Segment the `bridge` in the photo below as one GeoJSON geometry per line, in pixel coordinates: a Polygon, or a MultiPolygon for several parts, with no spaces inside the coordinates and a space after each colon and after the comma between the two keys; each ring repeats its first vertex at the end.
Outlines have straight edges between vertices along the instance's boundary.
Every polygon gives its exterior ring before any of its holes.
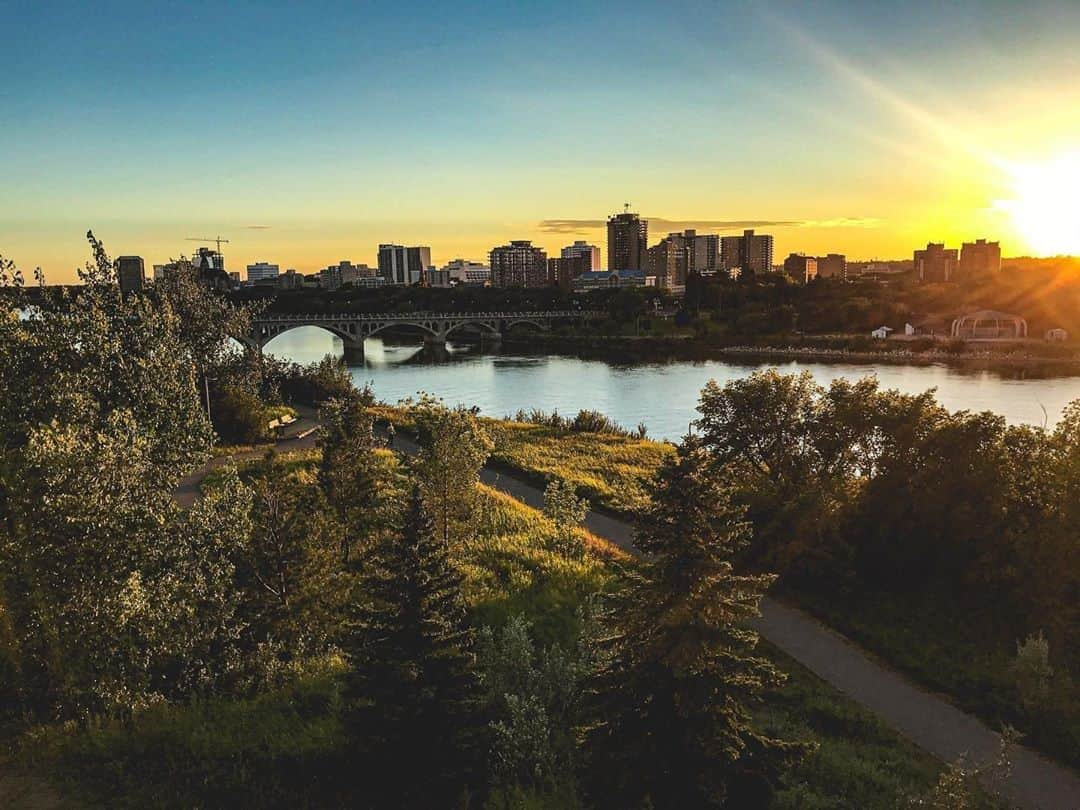
{"type": "Polygon", "coordinates": [[[428,343],[443,344],[453,332],[466,327],[472,327],[497,340],[508,330],[522,324],[544,331],[550,330],[555,323],[583,323],[588,321],[605,319],[609,316],[605,311],[591,310],[559,310],[532,312],[433,313],[429,312],[398,313],[265,313],[253,318],[250,332],[243,341],[248,345],[260,351],[272,339],[293,329],[306,326],[320,327],[343,340],[346,359],[362,358],[364,340],[392,327],[407,327],[420,331],[428,343]]]}

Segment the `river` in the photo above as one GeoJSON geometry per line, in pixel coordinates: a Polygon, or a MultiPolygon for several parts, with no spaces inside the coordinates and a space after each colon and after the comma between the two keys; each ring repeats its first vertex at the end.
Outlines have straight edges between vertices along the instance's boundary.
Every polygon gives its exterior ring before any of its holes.
{"type": "MultiPolygon", "coordinates": [[[[710,378],[723,383],[770,366],[788,374],[808,370],[822,386],[839,377],[856,378],[875,374],[883,387],[915,394],[935,387],[939,401],[951,410],[996,411],[1013,424],[1054,425],[1069,402],[1080,397],[1080,376],[1024,379],[1018,374],[935,365],[907,365],[846,363],[689,360],[624,364],[552,354],[531,354],[507,350],[482,352],[472,345],[448,343],[445,357],[435,360],[418,345],[393,345],[372,338],[366,342],[364,364],[350,367],[357,385],[370,384],[378,399],[392,403],[423,391],[440,397],[449,404],[476,405],[486,415],[499,417],[534,408],[572,416],[584,408],[600,411],[630,429],[644,422],[652,438],[679,439],[694,418],[699,391],[710,378]]],[[[327,354],[342,355],[342,341],[315,327],[303,327],[278,336],[265,348],[269,354],[302,363],[315,362],[327,354]]]]}

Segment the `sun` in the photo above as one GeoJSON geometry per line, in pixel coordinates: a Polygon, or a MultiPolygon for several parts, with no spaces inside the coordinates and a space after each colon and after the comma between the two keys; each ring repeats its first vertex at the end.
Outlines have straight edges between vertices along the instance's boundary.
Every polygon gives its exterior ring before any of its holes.
{"type": "Polygon", "coordinates": [[[1000,201],[999,206],[1007,211],[1017,232],[1026,242],[1029,249],[1039,255],[1080,254],[1080,152],[1070,152],[1039,164],[1009,164],[1007,170],[1011,176],[1013,192],[1012,198],[1000,201]]]}

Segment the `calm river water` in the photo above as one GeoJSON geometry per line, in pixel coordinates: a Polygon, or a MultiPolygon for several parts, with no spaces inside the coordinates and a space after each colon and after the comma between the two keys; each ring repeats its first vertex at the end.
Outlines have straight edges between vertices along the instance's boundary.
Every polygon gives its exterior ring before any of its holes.
{"type": "MultiPolygon", "coordinates": [[[[882,386],[912,394],[936,387],[938,399],[951,410],[996,411],[1010,422],[1052,426],[1070,401],[1080,398],[1080,377],[1026,379],[990,371],[971,371],[939,365],[917,366],[842,363],[730,361],[724,360],[646,362],[629,365],[557,355],[512,353],[506,349],[492,354],[464,344],[448,344],[445,359],[433,360],[417,345],[388,345],[374,338],[366,342],[364,363],[351,368],[357,385],[370,384],[378,398],[389,403],[424,391],[439,396],[449,404],[476,405],[488,416],[502,416],[533,408],[573,415],[583,408],[598,410],[630,429],[644,421],[652,438],[679,439],[694,416],[699,391],[710,378],[721,382],[749,375],[756,369],[772,367],[790,373],[809,370],[821,385],[839,377],[855,378],[876,374],[882,386]]],[[[281,358],[309,364],[328,354],[342,355],[342,342],[319,328],[303,327],[277,337],[265,349],[281,358]]]]}

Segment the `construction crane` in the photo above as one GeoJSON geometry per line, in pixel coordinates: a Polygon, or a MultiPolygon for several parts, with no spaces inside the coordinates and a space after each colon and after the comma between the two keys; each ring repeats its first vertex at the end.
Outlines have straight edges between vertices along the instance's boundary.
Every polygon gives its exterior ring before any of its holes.
{"type": "Polygon", "coordinates": [[[217,254],[221,253],[220,247],[222,243],[229,243],[229,240],[218,236],[213,238],[186,238],[186,241],[195,241],[203,243],[216,243],[217,249],[217,254]]]}

